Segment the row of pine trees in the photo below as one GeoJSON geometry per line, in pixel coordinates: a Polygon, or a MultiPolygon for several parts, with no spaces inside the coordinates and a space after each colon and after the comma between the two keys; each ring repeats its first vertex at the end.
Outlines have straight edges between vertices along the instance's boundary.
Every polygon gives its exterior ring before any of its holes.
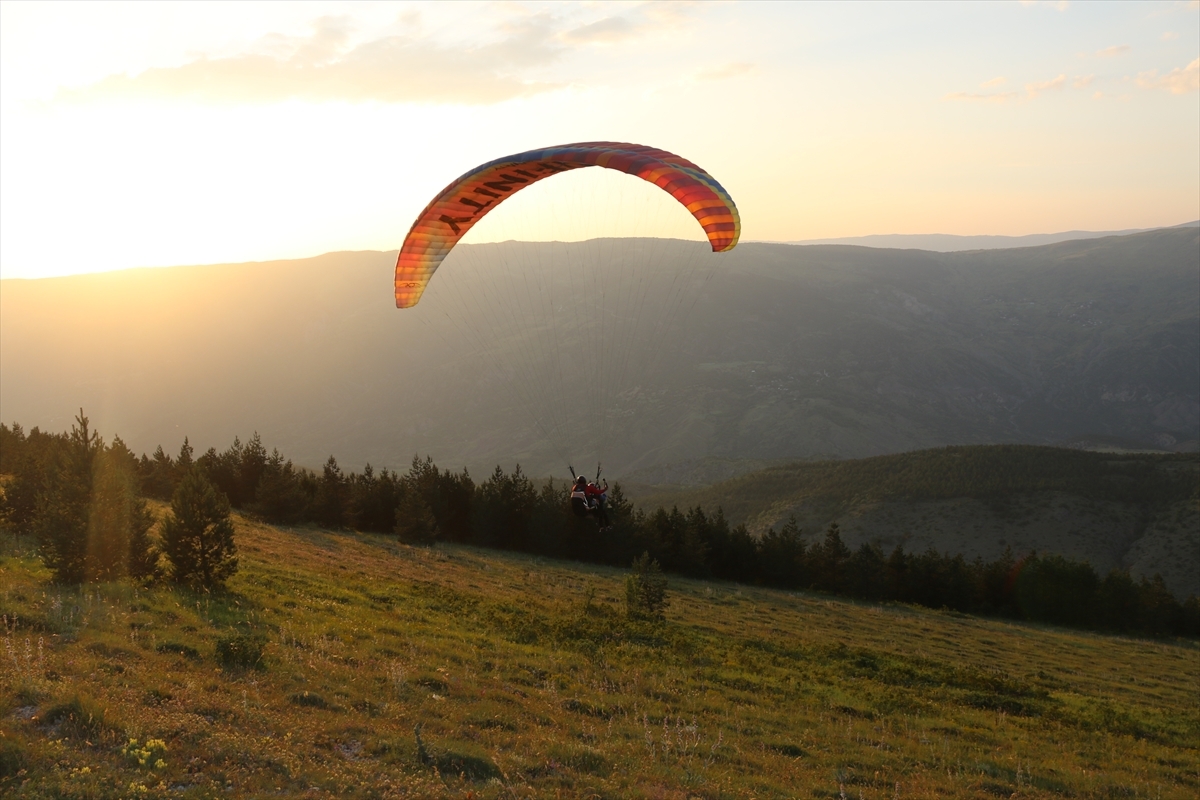
{"type": "Polygon", "coordinates": [[[634,509],[616,485],[608,497],[613,526],[601,535],[594,521],[571,514],[566,482],[535,483],[517,467],[509,474],[498,468],[479,484],[467,473],[439,469],[430,458],[414,458],[406,473],[372,469],[346,473],[331,456],[319,472],[297,467],[274,450],[268,453],[257,434],[220,452],[213,448],[197,458],[187,439],[174,458],[159,447],[153,456],[136,458],[117,436],[107,446],[92,432],[82,412],[70,434],[49,434],[0,425],[0,472],[10,474],[2,511],[15,532],[36,536],[47,564],[63,582],[160,577],[195,586],[217,587],[237,568],[229,512],[232,507],[277,525],[307,524],[396,535],[414,545],[446,541],[625,566],[644,553],[675,574],[795,589],[815,590],[875,602],[903,602],[970,613],[1153,636],[1200,635],[1200,603],[1195,596],[1180,604],[1159,577],[1136,580],[1122,570],[1100,577],[1089,564],[1034,553],[987,562],[939,553],[884,552],[875,544],[848,549],[835,522],[819,536],[809,537],[792,522],[756,538],[743,526],[731,527],[720,511],[658,509],[649,513],[634,509]],[[172,502],[156,538],[143,495],[172,502]]]}
{"type": "Polygon", "coordinates": [[[228,499],[212,484],[201,465],[182,465],[175,475],[170,494],[171,506],[154,537],[151,532],[157,522],[144,497],[143,464],[118,436],[106,444],[81,410],[69,434],[43,434],[35,428],[27,438],[19,425],[0,427],[0,471],[10,476],[0,500],[0,519],[17,534],[35,538],[44,561],[58,582],[72,584],[105,582],[128,578],[145,581],[165,579],[198,589],[219,589],[238,567],[228,499]]]}

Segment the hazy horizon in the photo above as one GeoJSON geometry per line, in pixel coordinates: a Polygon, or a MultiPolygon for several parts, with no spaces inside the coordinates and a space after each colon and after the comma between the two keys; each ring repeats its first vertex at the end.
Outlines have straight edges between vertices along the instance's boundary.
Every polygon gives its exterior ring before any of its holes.
{"type": "MultiPolygon", "coordinates": [[[[953,252],[1035,246],[1082,239],[1124,235],[1175,228],[1200,227],[1200,219],[1179,224],[1104,231],[1068,231],[1014,235],[980,234],[866,234],[861,236],[787,241],[759,240],[743,240],[749,243],[799,245],[815,245],[838,244],[872,247],[878,249],[920,249],[935,252],[953,252]],[[962,246],[937,246],[936,239],[962,241],[962,246]],[[913,244],[924,240],[934,241],[933,247],[913,244]],[[989,244],[975,244],[982,241],[997,242],[989,244]]],[[[215,267],[242,264],[265,264],[280,261],[292,261],[298,259],[280,258],[267,258],[259,260],[237,262],[135,265],[100,271],[72,272],[33,276],[0,274],[0,281],[48,279],[133,270],[150,270],[183,267],[215,267]]],[[[378,253],[396,252],[395,248],[389,251],[367,249],[332,251],[299,257],[302,260],[344,253],[378,253]]],[[[542,240],[503,239],[493,243],[524,243],[575,242],[588,240],[542,240]]],[[[675,237],[650,237],[668,239],[675,237]]]]}

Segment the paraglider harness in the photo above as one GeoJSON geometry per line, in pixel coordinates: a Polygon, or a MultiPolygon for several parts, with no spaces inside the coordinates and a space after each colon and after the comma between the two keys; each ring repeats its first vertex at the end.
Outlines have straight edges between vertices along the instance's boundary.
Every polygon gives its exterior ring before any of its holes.
{"type": "Polygon", "coordinates": [[[584,476],[576,474],[573,467],[569,465],[569,469],[574,479],[570,499],[572,510],[576,516],[582,517],[592,514],[596,514],[603,529],[609,525],[606,507],[608,482],[604,481],[603,487],[599,486],[601,468],[598,463],[595,481],[589,484],[584,476]]]}

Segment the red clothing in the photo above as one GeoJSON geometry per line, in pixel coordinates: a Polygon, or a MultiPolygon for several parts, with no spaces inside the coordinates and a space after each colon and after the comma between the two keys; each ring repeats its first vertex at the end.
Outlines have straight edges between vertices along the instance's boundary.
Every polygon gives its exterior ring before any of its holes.
{"type": "Polygon", "coordinates": [[[595,483],[589,482],[586,487],[585,494],[589,498],[597,498],[604,494],[606,490],[596,485],[595,483]]]}

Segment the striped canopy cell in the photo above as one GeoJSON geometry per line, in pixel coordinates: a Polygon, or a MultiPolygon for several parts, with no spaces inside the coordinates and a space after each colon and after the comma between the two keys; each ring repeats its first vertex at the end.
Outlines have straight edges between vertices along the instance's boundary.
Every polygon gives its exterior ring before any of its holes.
{"type": "Polygon", "coordinates": [[[547,177],[578,168],[596,166],[622,171],[659,186],[689,210],[705,231],[714,252],[730,251],[737,243],[740,233],[740,219],[734,201],[714,178],[695,164],[667,151],[636,144],[605,142],[592,142],[563,145],[515,154],[485,163],[455,180],[424,209],[412,226],[400,250],[395,273],[395,298],[398,309],[416,306],[435,271],[457,242],[486,214],[516,192],[547,177]]]}

